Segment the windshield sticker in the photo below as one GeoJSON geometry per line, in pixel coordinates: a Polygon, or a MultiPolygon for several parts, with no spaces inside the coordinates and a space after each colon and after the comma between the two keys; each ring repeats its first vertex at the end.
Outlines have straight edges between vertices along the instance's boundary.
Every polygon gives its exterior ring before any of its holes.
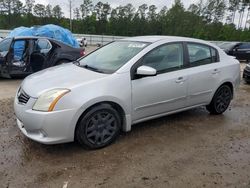
{"type": "Polygon", "coordinates": [[[128,48],[143,48],[147,45],[145,44],[140,44],[136,43],[138,44],[134,43],[132,43],[128,45],[128,48]]]}

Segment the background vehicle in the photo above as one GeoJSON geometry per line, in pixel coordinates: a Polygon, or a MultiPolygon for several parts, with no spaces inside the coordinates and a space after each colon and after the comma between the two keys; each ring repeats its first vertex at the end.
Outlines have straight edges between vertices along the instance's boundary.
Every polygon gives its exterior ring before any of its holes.
{"type": "Polygon", "coordinates": [[[219,45],[219,47],[223,49],[228,55],[234,56],[239,60],[249,61],[250,59],[250,43],[244,42],[246,43],[238,42],[225,42],[219,45]]]}
{"type": "Polygon", "coordinates": [[[246,68],[244,70],[243,74],[243,78],[246,82],[246,83],[250,84],[250,64],[247,64],[246,68]]]}
{"type": "Polygon", "coordinates": [[[17,37],[13,38],[7,38],[0,42],[0,76],[9,78],[16,76],[25,76],[30,74],[52,66],[59,65],[63,63],[66,63],[74,61],[83,56],[85,52],[83,48],[75,48],[56,40],[48,38],[38,37],[17,37]]]}
{"type": "Polygon", "coordinates": [[[81,47],[85,46],[82,44],[82,38],[78,38],[76,39],[80,47],[81,47]]]}
{"type": "Polygon", "coordinates": [[[28,137],[41,143],[50,144],[68,142],[76,140],[84,146],[92,149],[106,146],[113,142],[118,135],[120,130],[131,131],[131,125],[137,123],[201,106],[206,106],[209,112],[216,115],[224,113],[227,109],[240,82],[240,65],[237,60],[225,54],[223,50],[211,44],[201,40],[179,37],[157,36],[127,38],[111,43],[84,57],[74,64],[63,65],[39,72],[26,78],[18,92],[14,104],[17,123],[22,132],[28,137]]]}

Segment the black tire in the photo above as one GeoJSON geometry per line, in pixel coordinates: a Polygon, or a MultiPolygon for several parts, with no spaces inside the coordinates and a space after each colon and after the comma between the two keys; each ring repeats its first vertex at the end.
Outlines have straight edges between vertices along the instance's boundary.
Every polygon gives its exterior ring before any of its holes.
{"type": "Polygon", "coordinates": [[[102,148],[109,145],[113,142],[114,142],[118,135],[119,135],[121,128],[121,118],[119,114],[111,105],[107,104],[101,104],[99,105],[94,107],[81,117],[78,123],[75,134],[76,139],[84,148],[91,149],[97,149],[102,148]]]}
{"type": "Polygon", "coordinates": [[[232,91],[230,87],[226,85],[222,85],[216,92],[211,102],[206,108],[211,114],[218,115],[222,114],[226,111],[229,106],[232,99],[232,91]]]}
{"type": "Polygon", "coordinates": [[[245,80],[246,85],[247,84],[250,84],[250,81],[245,80]]]}

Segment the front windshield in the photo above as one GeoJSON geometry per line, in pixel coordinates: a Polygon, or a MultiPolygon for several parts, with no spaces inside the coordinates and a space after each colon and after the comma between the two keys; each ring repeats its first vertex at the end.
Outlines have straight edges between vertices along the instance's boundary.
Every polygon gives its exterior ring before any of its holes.
{"type": "Polygon", "coordinates": [[[105,46],[92,53],[80,60],[80,66],[90,69],[97,72],[108,73],[113,73],[128,62],[128,61],[136,55],[148,45],[148,43],[139,42],[127,41],[116,41],[105,46]]]}
{"type": "Polygon", "coordinates": [[[5,56],[9,50],[12,40],[11,38],[9,38],[2,40],[0,43],[0,56],[5,56]]]}

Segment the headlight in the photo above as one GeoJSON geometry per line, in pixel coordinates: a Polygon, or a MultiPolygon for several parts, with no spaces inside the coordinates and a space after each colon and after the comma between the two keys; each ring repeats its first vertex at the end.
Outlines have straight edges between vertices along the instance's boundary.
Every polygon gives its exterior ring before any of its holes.
{"type": "Polygon", "coordinates": [[[33,110],[48,112],[53,111],[55,106],[60,99],[66,94],[70,92],[70,90],[66,89],[55,89],[44,93],[40,96],[36,102],[33,107],[33,110]]]}

